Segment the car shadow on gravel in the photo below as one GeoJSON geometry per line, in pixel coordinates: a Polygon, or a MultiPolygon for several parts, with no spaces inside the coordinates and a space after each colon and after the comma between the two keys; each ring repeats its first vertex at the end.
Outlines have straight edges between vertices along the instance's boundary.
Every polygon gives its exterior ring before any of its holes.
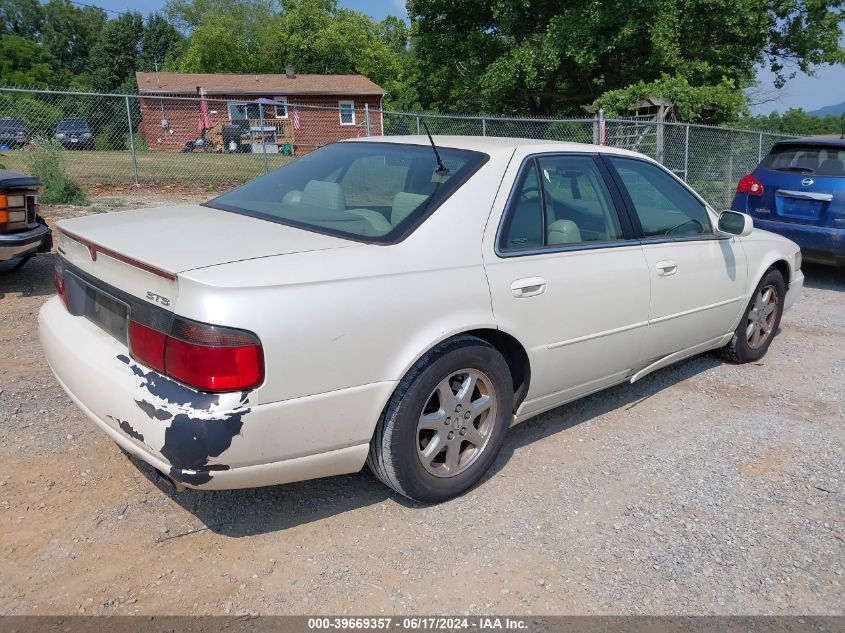
{"type": "Polygon", "coordinates": [[[46,253],[34,256],[18,270],[12,270],[12,262],[0,262],[0,299],[10,296],[48,296],[55,293],[53,279],[54,253],[46,253]]]}
{"type": "Polygon", "coordinates": [[[802,270],[805,276],[805,286],[809,288],[845,292],[845,267],[836,267],[817,264],[803,263],[802,270]]]}
{"type": "MultiPolygon", "coordinates": [[[[263,488],[223,491],[197,491],[175,492],[149,465],[130,458],[147,478],[176,503],[195,516],[211,531],[228,537],[244,537],[280,531],[383,502],[389,498],[410,509],[422,506],[390,491],[366,467],[360,473],[263,488]]],[[[559,433],[619,408],[633,408],[660,391],[722,364],[715,355],[705,354],[647,376],[633,385],[626,383],[552,410],[511,429],[501,453],[480,485],[484,484],[506,465],[516,449],[559,433]]]]}
{"type": "Polygon", "coordinates": [[[128,457],[149,480],[173,501],[195,516],[211,531],[228,537],[245,537],[280,531],[383,502],[391,497],[406,506],[417,505],[391,491],[373,476],[367,468],[358,473],[275,486],[248,489],[217,491],[204,491],[190,490],[178,492],[162,480],[153,468],[133,457],[128,457]]]}
{"type": "Polygon", "coordinates": [[[705,353],[662,369],[650,374],[633,384],[626,382],[551,410],[528,420],[512,428],[500,454],[489,471],[482,480],[482,484],[492,477],[507,464],[515,450],[569,429],[615,410],[621,409],[627,411],[635,408],[652,396],[670,387],[720,365],[724,362],[714,353],[705,353]]]}

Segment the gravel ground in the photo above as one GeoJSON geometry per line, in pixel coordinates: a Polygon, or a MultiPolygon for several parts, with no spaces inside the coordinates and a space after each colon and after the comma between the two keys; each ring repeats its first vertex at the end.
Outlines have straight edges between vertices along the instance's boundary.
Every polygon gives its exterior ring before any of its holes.
{"type": "MultiPolygon", "coordinates": [[[[708,354],[548,413],[513,429],[491,475],[469,495],[435,507],[418,506],[392,494],[368,473],[256,490],[176,494],[158,486],[149,468],[127,458],[76,409],[52,379],[37,341],[36,316],[40,305],[52,295],[52,256],[39,256],[17,273],[0,275],[0,614],[408,614],[845,614],[845,271],[806,265],[807,285],[803,299],[783,319],[781,332],[762,363],[733,367],[708,354]]],[[[87,211],[64,207],[45,210],[54,219],[87,211]]],[[[113,206],[135,206],[135,201],[120,200],[113,206]]]]}

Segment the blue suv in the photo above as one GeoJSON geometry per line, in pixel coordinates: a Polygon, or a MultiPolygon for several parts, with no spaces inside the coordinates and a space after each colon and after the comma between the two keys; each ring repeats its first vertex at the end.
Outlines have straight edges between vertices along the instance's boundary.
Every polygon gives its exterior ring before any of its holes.
{"type": "Polygon", "coordinates": [[[739,180],[731,209],[752,215],[755,226],[784,236],[796,242],[802,248],[802,257],[806,260],[837,265],[845,265],[845,133],[841,136],[820,136],[792,139],[778,142],[755,170],[739,180]]]}

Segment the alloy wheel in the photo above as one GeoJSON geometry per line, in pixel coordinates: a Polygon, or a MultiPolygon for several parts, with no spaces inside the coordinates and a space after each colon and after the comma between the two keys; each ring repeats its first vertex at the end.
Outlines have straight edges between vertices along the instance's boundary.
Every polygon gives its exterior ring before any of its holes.
{"type": "Polygon", "coordinates": [[[495,423],[498,403],[492,381],[481,371],[474,369],[462,369],[451,374],[439,383],[426,401],[417,426],[417,451],[419,459],[427,472],[441,478],[452,477],[468,469],[478,459],[489,443],[495,423]]]}
{"type": "Polygon", "coordinates": [[[779,302],[778,292],[774,286],[770,284],[760,289],[748,314],[746,325],[746,338],[749,348],[756,350],[766,343],[772,334],[777,316],[777,310],[779,302]]]}

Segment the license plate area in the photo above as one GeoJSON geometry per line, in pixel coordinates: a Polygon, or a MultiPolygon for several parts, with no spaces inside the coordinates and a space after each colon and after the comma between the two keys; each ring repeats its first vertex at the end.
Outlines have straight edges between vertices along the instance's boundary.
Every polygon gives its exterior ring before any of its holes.
{"type": "Polygon", "coordinates": [[[100,289],[94,287],[70,271],[66,271],[64,277],[69,312],[75,316],[83,316],[122,343],[127,344],[128,340],[128,324],[129,308],[128,304],[105,292],[100,289]]]}
{"type": "Polygon", "coordinates": [[[796,198],[785,196],[778,196],[777,203],[779,215],[790,218],[801,219],[818,219],[823,205],[821,201],[796,198]]]}

